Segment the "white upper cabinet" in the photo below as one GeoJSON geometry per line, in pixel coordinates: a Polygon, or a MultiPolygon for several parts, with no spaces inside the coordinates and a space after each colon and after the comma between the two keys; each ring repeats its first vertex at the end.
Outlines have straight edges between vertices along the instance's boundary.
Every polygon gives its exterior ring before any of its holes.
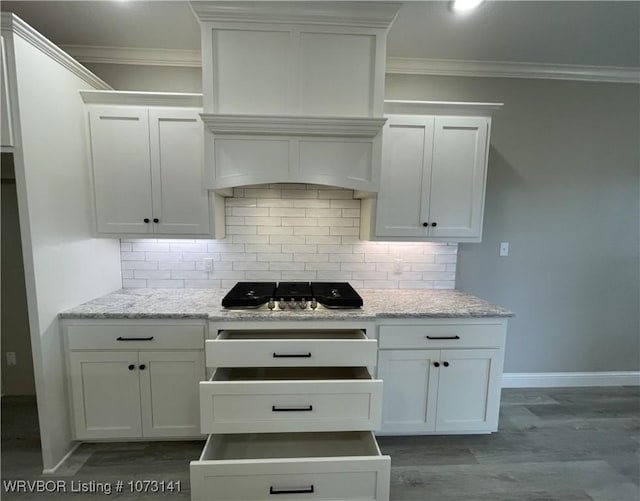
{"type": "Polygon", "coordinates": [[[476,242],[481,240],[491,118],[489,112],[499,106],[486,103],[400,103],[389,102],[388,108],[402,113],[386,115],[388,120],[383,131],[381,181],[377,199],[367,200],[363,205],[361,237],[371,239],[384,239],[476,242]]]}
{"type": "MultiPolygon", "coordinates": [[[[181,236],[185,235],[204,236],[212,234],[212,206],[203,179],[203,152],[202,137],[203,131],[198,108],[175,106],[150,106],[145,104],[168,104],[173,97],[147,95],[142,97],[124,93],[82,91],[88,110],[96,225],[98,235],[112,236],[127,235],[181,236]],[[131,105],[138,102],[145,106],[131,105]]],[[[193,96],[177,101],[191,103],[193,96]]]]}

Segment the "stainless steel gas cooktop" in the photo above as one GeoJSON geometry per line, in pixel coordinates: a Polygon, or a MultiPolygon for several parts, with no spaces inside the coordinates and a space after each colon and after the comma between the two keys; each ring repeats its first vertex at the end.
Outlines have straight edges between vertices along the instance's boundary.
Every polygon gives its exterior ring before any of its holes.
{"type": "Polygon", "coordinates": [[[261,308],[264,304],[270,309],[290,310],[301,309],[316,309],[319,304],[328,308],[360,308],[363,304],[362,298],[348,282],[239,282],[222,298],[222,306],[231,309],[261,308]]]}

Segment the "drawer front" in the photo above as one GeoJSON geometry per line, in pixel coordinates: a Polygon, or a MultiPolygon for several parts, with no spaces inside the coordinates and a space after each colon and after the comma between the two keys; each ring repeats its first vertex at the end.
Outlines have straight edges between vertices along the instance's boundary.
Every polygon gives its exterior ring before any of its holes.
{"type": "Polygon", "coordinates": [[[204,344],[205,324],[169,324],[155,325],[130,323],[113,325],[103,324],[82,324],[66,326],[67,345],[69,350],[144,350],[165,349],[198,350],[202,349],[204,344]]]}
{"type": "Polygon", "coordinates": [[[379,335],[379,348],[384,349],[400,349],[407,348],[430,349],[463,348],[500,348],[504,346],[505,340],[505,327],[501,324],[479,324],[475,325],[465,324],[451,323],[436,325],[386,325],[380,326],[379,335]]]}
{"type": "Polygon", "coordinates": [[[377,357],[377,341],[368,339],[362,332],[359,338],[342,339],[338,338],[326,339],[261,339],[257,338],[245,339],[226,338],[224,332],[215,339],[206,341],[206,362],[208,367],[284,367],[375,366],[377,357]]]}
{"type": "MultiPolygon", "coordinates": [[[[271,457],[263,455],[255,458],[235,459],[209,459],[210,453],[215,447],[215,441],[222,436],[210,435],[200,460],[190,462],[191,501],[250,501],[282,499],[291,500],[356,500],[385,501],[389,500],[390,456],[381,456],[372,433],[362,433],[362,440],[369,443],[369,450],[359,454],[331,456],[331,446],[321,446],[322,452],[327,454],[319,457],[317,445],[310,441],[308,456],[297,454],[291,457],[271,457]]],[[[286,436],[298,434],[266,434],[274,436],[268,440],[282,440],[280,448],[286,450],[292,439],[286,436]]],[[[252,438],[251,445],[257,444],[252,438]]],[[[328,441],[324,436],[320,440],[328,441]]],[[[263,452],[258,444],[259,452],[263,452]]]]}
{"type": "Polygon", "coordinates": [[[217,381],[215,372],[211,381],[200,382],[201,433],[257,433],[291,431],[303,432],[308,431],[372,430],[380,428],[382,404],[382,380],[372,380],[367,371],[367,379],[250,381],[217,381]]]}

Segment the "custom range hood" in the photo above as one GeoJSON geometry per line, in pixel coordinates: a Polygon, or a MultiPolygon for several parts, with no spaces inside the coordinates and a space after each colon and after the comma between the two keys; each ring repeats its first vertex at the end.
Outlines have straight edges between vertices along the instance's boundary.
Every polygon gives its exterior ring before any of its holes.
{"type": "Polygon", "coordinates": [[[384,76],[387,33],[400,7],[400,3],[362,2],[194,2],[190,4],[200,22],[202,35],[203,103],[202,119],[205,129],[205,168],[208,188],[217,190],[251,184],[288,182],[322,184],[372,192],[378,191],[380,175],[381,133],[383,125],[384,76]]]}

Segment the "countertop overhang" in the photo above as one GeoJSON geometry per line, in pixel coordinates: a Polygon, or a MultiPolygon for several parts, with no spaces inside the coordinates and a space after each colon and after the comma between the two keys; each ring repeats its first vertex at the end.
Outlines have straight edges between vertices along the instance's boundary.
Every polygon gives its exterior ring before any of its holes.
{"type": "Polygon", "coordinates": [[[221,300],[228,290],[224,289],[121,289],[60,313],[58,318],[67,319],[205,319],[213,321],[257,320],[261,321],[306,320],[373,320],[383,318],[473,318],[512,317],[514,313],[504,308],[458,290],[366,289],[358,290],[363,299],[364,307],[357,309],[279,310],[226,310],[221,307],[221,300]]]}

